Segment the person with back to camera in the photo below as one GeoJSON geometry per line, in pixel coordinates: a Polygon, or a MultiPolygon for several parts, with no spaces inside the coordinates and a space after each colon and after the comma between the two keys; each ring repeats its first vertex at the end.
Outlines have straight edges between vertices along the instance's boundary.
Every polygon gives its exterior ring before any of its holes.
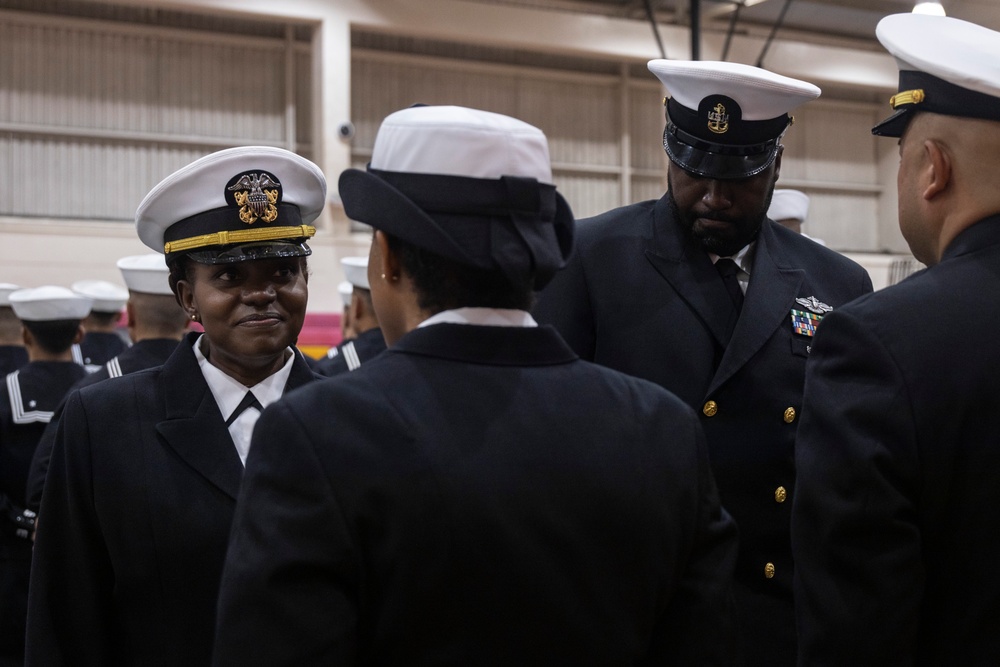
{"type": "Polygon", "coordinates": [[[790,111],[821,94],[816,86],[739,63],[652,60],[648,66],[669,91],[663,144],[669,158],[667,192],[661,199],[622,207],[580,223],[576,255],[541,295],[535,312],[540,321],[553,324],[582,358],[661,384],[698,411],[705,431],[721,500],[740,528],[740,552],[734,579],[740,619],[741,662],[746,665],[793,665],[796,655],[789,514],[795,486],[794,445],[807,358],[816,326],[828,312],[873,289],[869,277],[861,266],[767,219],[769,201],[780,172],[783,134],[792,122],[790,111]]]}
{"type": "Polygon", "coordinates": [[[890,102],[895,112],[871,131],[898,140],[898,204],[900,229],[915,257],[929,268],[833,313],[820,329],[806,375],[805,414],[795,447],[800,487],[793,506],[792,537],[797,565],[795,595],[800,641],[799,665],[1000,665],[1000,534],[1000,356],[995,333],[1000,310],[1000,32],[952,18],[899,13],[881,19],[875,31],[880,42],[895,57],[900,71],[898,91],[890,102]]]}
{"type": "Polygon", "coordinates": [[[459,107],[423,107],[395,112],[381,123],[368,171],[344,171],[338,188],[348,215],[375,228],[368,263],[372,299],[390,349],[358,368],[298,391],[266,410],[255,433],[221,587],[214,665],[522,665],[731,664],[734,632],[730,581],[736,548],[735,527],[718,502],[700,427],[693,412],[661,387],[579,360],[551,327],[538,327],[528,312],[533,293],[563,265],[572,245],[573,214],[552,184],[546,137],[537,128],[507,116],[459,107]]]}
{"type": "Polygon", "coordinates": [[[203,666],[210,661],[219,580],[252,429],[262,409],[289,390],[317,379],[293,347],[303,323],[307,302],[308,241],[325,201],[325,179],[316,165],[284,149],[254,146],[229,149],[208,155],[175,172],[150,191],[135,213],[138,236],[149,248],[164,253],[173,293],[190,320],[202,323],[204,334],[190,332],[161,367],[136,372],[76,390],[67,400],[56,436],[42,499],[31,574],[26,665],[42,667],[65,665],[203,666]]]}
{"type": "MultiPolygon", "coordinates": [[[[86,376],[74,385],[74,389],[141,370],[162,365],[176,349],[188,328],[190,320],[173,295],[169,282],[169,270],[161,254],[153,254],[123,257],[116,263],[128,289],[128,299],[125,305],[129,335],[133,344],[111,359],[101,368],[86,376]]],[[[38,513],[50,457],[63,408],[60,404],[44,432],[31,462],[27,492],[27,507],[38,513]]]]}
{"type": "Polygon", "coordinates": [[[74,355],[78,354],[77,362],[85,366],[89,372],[94,372],[130,346],[117,331],[117,326],[129,295],[127,290],[111,282],[100,280],[81,280],[73,283],[70,288],[75,292],[93,300],[94,305],[92,311],[84,320],[83,324],[85,332],[84,339],[74,348],[74,355]]]}
{"type": "Polygon", "coordinates": [[[25,623],[33,536],[36,524],[36,515],[26,503],[26,484],[31,460],[43,431],[63,397],[86,373],[82,366],[73,361],[71,347],[84,336],[81,321],[90,311],[92,301],[63,287],[47,286],[14,291],[9,296],[12,309],[22,324],[22,337],[30,359],[27,364],[5,376],[0,388],[0,666],[24,665],[25,623]]]}
{"type": "Polygon", "coordinates": [[[22,325],[10,306],[9,295],[21,287],[11,283],[0,283],[0,376],[5,376],[9,373],[25,365],[28,361],[28,355],[22,339],[22,325]]]}
{"type": "Polygon", "coordinates": [[[386,344],[372,304],[370,288],[367,275],[368,257],[346,257],[341,260],[348,280],[352,286],[349,306],[346,310],[354,336],[331,349],[327,356],[319,361],[314,369],[319,374],[329,376],[356,370],[364,363],[372,359],[386,349],[386,344]]]}

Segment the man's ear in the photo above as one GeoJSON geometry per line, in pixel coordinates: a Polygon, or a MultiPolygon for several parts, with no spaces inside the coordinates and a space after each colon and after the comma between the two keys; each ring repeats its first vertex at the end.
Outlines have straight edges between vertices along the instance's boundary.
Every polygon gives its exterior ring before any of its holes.
{"type": "Polygon", "coordinates": [[[134,328],[135,324],[134,317],[134,307],[131,299],[125,303],[126,305],[127,327],[130,329],[134,328]]]}
{"type": "Polygon", "coordinates": [[[359,318],[363,317],[365,309],[364,299],[358,294],[358,288],[355,289],[352,295],[349,307],[349,316],[351,322],[358,322],[359,318]]]}
{"type": "Polygon", "coordinates": [[[26,326],[21,325],[21,336],[23,344],[27,348],[32,346],[34,342],[33,336],[26,326]]]}
{"type": "Polygon", "coordinates": [[[85,330],[83,326],[79,325],[73,339],[72,344],[79,344],[83,339],[85,334],[85,330]]]}
{"type": "Polygon", "coordinates": [[[952,174],[952,163],[950,155],[935,139],[924,140],[923,147],[926,157],[926,163],[923,168],[921,176],[922,195],[924,199],[930,201],[945,191],[950,183],[952,174]]]}

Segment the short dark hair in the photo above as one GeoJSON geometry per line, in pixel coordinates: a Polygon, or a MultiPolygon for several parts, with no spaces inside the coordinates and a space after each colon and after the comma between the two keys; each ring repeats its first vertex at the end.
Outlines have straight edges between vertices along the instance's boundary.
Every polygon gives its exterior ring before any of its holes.
{"type": "Polygon", "coordinates": [[[462,307],[483,307],[507,309],[530,310],[533,304],[534,294],[533,289],[534,275],[527,275],[517,284],[510,281],[502,271],[475,268],[435,254],[389,234],[385,234],[389,246],[399,257],[405,271],[412,279],[418,295],[418,304],[421,309],[434,313],[462,307]]]}
{"type": "Polygon", "coordinates": [[[113,325],[117,323],[121,316],[121,312],[92,311],[92,310],[87,317],[100,325],[107,326],[113,325]]]}
{"type": "Polygon", "coordinates": [[[39,347],[49,354],[60,354],[70,349],[80,326],[80,320],[54,320],[50,321],[22,321],[25,328],[31,333],[39,347]]]}
{"type": "Polygon", "coordinates": [[[183,254],[179,254],[170,258],[167,263],[169,272],[168,279],[169,286],[179,304],[179,297],[176,286],[181,280],[190,280],[190,269],[192,260],[183,254]]]}

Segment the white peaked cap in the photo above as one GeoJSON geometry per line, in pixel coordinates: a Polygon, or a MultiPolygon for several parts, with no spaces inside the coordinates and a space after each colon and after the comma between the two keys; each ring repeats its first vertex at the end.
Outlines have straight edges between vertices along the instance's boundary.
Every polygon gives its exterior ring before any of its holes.
{"type": "Polygon", "coordinates": [[[732,99],[740,105],[743,120],[750,121],[767,120],[782,116],[798,106],[819,96],[822,91],[816,86],[807,82],[787,77],[753,66],[736,63],[717,61],[681,61],[657,59],[649,61],[648,68],[662,83],[671,97],[686,108],[697,110],[703,99],[715,95],[723,95],[732,99]]]}
{"type": "Polygon", "coordinates": [[[897,93],[889,100],[894,113],[873,128],[873,134],[900,138],[916,113],[927,112],[956,117],[1000,121],[1000,33],[972,23],[949,17],[907,13],[886,16],[877,24],[876,33],[879,40],[896,61],[900,71],[897,93]]]}
{"type": "Polygon", "coordinates": [[[137,235],[147,247],[158,252],[165,252],[165,235],[177,242],[189,241],[223,232],[239,232],[234,240],[219,239],[215,242],[202,241],[199,247],[243,243],[242,237],[252,232],[253,242],[298,237],[310,237],[315,232],[294,229],[303,225],[309,226],[321,213],[326,201],[326,180],[318,166],[303,157],[284,149],[267,146],[246,146],[222,150],[203,157],[171,174],[152,189],[139,205],[135,216],[137,235]],[[245,174],[256,176],[264,172],[274,176],[278,181],[269,181],[280,194],[273,223],[258,219],[241,222],[238,216],[241,207],[230,200],[237,185],[230,186],[231,181],[245,174]],[[294,218],[284,211],[283,205],[291,205],[298,209],[294,218]],[[267,230],[275,230],[274,238],[267,238],[267,230]],[[166,230],[178,223],[182,223],[177,230],[166,230]],[[175,231],[181,236],[172,239],[175,231]]]}
{"type": "Polygon", "coordinates": [[[804,223],[807,217],[810,203],[810,197],[799,190],[785,189],[774,189],[772,199],[767,215],[771,219],[777,221],[789,219],[794,219],[804,223]]]}
{"type": "Polygon", "coordinates": [[[368,263],[368,257],[356,256],[342,258],[341,263],[344,270],[347,281],[354,287],[361,288],[366,290],[370,289],[367,271],[368,263]]]}
{"type": "Polygon", "coordinates": [[[163,255],[154,253],[149,254],[129,256],[119,259],[117,265],[129,291],[158,295],[173,295],[169,285],[169,271],[163,255]]]}
{"type": "Polygon", "coordinates": [[[28,321],[81,320],[90,313],[92,305],[92,300],[67,288],[58,286],[45,286],[36,288],[22,289],[10,294],[10,305],[19,319],[28,321]]]}
{"type": "Polygon", "coordinates": [[[552,178],[547,139],[541,130],[518,119],[490,112],[454,106],[435,106],[403,109],[387,116],[380,127],[374,145],[370,168],[386,171],[459,176],[487,179],[497,179],[503,176],[533,177],[541,183],[552,184],[552,178]]]}
{"type": "Polygon", "coordinates": [[[106,281],[96,280],[84,280],[75,282],[71,285],[72,291],[91,300],[93,311],[107,313],[119,312],[124,306],[128,298],[128,291],[120,286],[106,281]]]}
{"type": "Polygon", "coordinates": [[[906,13],[887,16],[880,20],[876,28],[876,36],[890,54],[895,57],[899,69],[925,72],[963,88],[1000,98],[1000,33],[963,20],[947,17],[906,13]]]}
{"type": "Polygon", "coordinates": [[[11,293],[20,289],[20,286],[10,283],[0,283],[0,307],[4,306],[9,307],[10,303],[9,297],[11,293]]]}

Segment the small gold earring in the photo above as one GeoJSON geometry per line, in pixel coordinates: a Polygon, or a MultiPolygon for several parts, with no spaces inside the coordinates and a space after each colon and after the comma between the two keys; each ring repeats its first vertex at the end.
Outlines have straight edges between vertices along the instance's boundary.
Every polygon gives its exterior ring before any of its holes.
{"type": "Polygon", "coordinates": [[[386,280],[386,274],[384,273],[381,274],[381,279],[384,280],[386,280]]]}

